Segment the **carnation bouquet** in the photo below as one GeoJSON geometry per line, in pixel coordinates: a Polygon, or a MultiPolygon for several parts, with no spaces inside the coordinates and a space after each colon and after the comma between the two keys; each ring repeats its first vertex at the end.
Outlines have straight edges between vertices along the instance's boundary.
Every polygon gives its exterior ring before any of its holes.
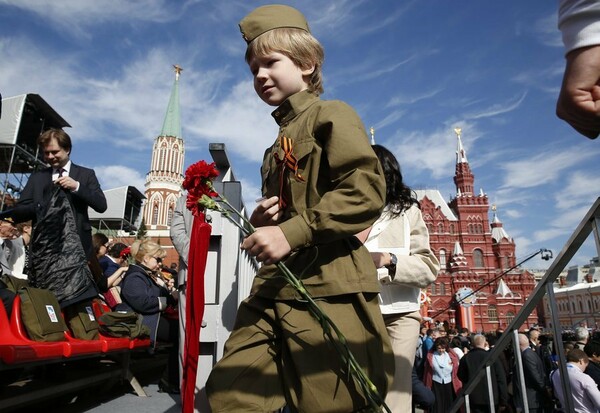
{"type": "MultiPolygon", "coordinates": [[[[301,280],[282,262],[277,262],[276,265],[281,275],[296,291],[301,302],[305,303],[306,308],[322,327],[324,335],[330,344],[334,347],[346,369],[346,373],[354,379],[359,386],[370,407],[370,412],[381,412],[383,407],[386,412],[390,412],[376,388],[357,361],[350,350],[346,339],[344,335],[335,324],[321,309],[316,301],[306,289],[301,280]]],[[[202,216],[205,209],[213,210],[218,212],[239,228],[246,237],[256,231],[254,226],[221,195],[214,189],[212,180],[219,175],[214,163],[209,164],[204,161],[199,161],[189,167],[186,171],[183,186],[188,192],[186,206],[196,216],[202,216]]]]}

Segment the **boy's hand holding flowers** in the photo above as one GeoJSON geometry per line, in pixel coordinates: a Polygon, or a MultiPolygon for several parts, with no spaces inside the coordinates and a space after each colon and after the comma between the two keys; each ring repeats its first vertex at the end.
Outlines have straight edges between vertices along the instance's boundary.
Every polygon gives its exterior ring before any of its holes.
{"type": "Polygon", "coordinates": [[[245,238],[241,246],[242,249],[248,252],[251,256],[255,256],[258,261],[268,265],[277,263],[287,256],[291,251],[291,247],[281,229],[277,226],[264,226],[256,229],[254,233],[245,238]]]}
{"type": "Polygon", "coordinates": [[[274,196],[267,199],[263,199],[257,206],[253,212],[250,218],[250,222],[255,228],[266,226],[277,225],[281,216],[280,212],[279,203],[279,197],[274,196]]]}

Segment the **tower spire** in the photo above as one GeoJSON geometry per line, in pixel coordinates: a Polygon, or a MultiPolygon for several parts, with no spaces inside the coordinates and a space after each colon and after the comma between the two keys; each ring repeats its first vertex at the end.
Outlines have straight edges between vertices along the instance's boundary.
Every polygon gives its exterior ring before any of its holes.
{"type": "Polygon", "coordinates": [[[493,218],[491,224],[491,235],[494,241],[498,243],[505,238],[510,241],[511,239],[506,231],[503,227],[503,223],[500,220],[497,215],[497,207],[494,203],[491,208],[493,213],[493,218]]]}
{"type": "Polygon", "coordinates": [[[180,75],[183,70],[179,65],[175,64],[173,67],[175,74],[175,80],[172,89],[160,136],[169,136],[178,138],[182,138],[181,133],[180,113],[179,102],[179,79],[180,75]]]}
{"type": "Polygon", "coordinates": [[[462,129],[459,127],[455,127],[454,131],[457,137],[456,163],[454,180],[457,190],[457,196],[463,196],[472,197],[473,195],[474,177],[471,171],[461,139],[461,135],[462,129]]]}
{"type": "Polygon", "coordinates": [[[468,163],[466,152],[464,149],[461,138],[461,133],[462,129],[459,127],[455,127],[454,131],[457,136],[457,141],[456,162],[457,164],[462,163],[468,163]]]}

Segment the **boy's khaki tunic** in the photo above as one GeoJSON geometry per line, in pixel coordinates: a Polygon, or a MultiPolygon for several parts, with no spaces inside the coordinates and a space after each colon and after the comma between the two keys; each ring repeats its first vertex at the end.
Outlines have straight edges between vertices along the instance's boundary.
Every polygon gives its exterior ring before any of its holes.
{"type": "MultiPolygon", "coordinates": [[[[379,217],[385,200],[385,181],[378,160],[371,147],[360,119],[351,107],[341,101],[323,101],[306,90],[291,96],[272,114],[280,126],[279,137],[272,147],[266,150],[262,168],[263,194],[267,197],[279,195],[281,166],[277,158],[283,159],[284,154],[280,144],[280,137],[292,138],[293,154],[298,162],[298,177],[288,169],[284,172],[283,194],[287,204],[283,222],[279,225],[294,252],[285,262],[295,275],[302,275],[304,285],[314,298],[359,292],[379,293],[379,285],[376,270],[368,251],[353,235],[365,229],[379,217]]],[[[269,278],[276,270],[275,266],[264,266],[259,272],[253,284],[252,293],[266,298],[287,299],[297,298],[292,289],[279,277],[269,278]]]]}
{"type": "MultiPolygon", "coordinates": [[[[394,359],[378,304],[379,285],[375,267],[368,251],[353,235],[366,228],[378,218],[385,200],[385,182],[377,158],[371,148],[362,123],[352,108],[340,101],[323,101],[306,90],[291,96],[273,114],[280,127],[278,140],[266,151],[262,168],[263,194],[268,197],[280,194],[281,186],[286,203],[284,222],[279,224],[294,252],[285,262],[295,275],[301,276],[304,284],[313,297],[324,298],[318,304],[345,334],[352,352],[383,396],[393,376],[394,359]],[[285,158],[280,142],[284,136],[293,140],[292,151],[298,163],[297,173],[287,168],[280,187],[281,163],[277,160],[285,158]]],[[[207,385],[212,411],[275,411],[286,401],[291,412],[351,412],[365,407],[365,401],[345,375],[337,354],[324,338],[321,326],[313,319],[295,293],[281,277],[277,277],[275,266],[263,266],[254,280],[251,296],[240,305],[234,330],[226,343],[224,356],[213,369],[207,385]]]]}

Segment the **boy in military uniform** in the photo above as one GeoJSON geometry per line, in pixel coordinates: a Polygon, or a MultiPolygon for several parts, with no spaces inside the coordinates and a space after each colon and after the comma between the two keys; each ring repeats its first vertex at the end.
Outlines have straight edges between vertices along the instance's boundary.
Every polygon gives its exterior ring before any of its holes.
{"type": "Polygon", "coordinates": [[[211,372],[206,388],[212,412],[272,412],[286,405],[292,412],[351,412],[366,409],[368,403],[330,343],[325,338],[321,327],[283,278],[278,275],[274,263],[282,261],[299,277],[322,309],[336,324],[347,338],[350,349],[383,398],[394,371],[394,359],[378,304],[379,287],[375,268],[367,250],[355,236],[374,222],[381,212],[385,198],[385,180],[361,121],[352,108],[340,101],[321,101],[323,48],[310,33],[305,17],[293,7],[269,4],[255,9],[240,22],[240,28],[247,43],[246,60],[253,75],[255,92],[266,103],[277,108],[272,114],[280,128],[276,142],[265,153],[262,168],[262,192],[265,197],[252,214],[251,221],[258,230],[243,241],[242,248],[264,264],[255,279],[250,297],[239,306],[235,327],[225,346],[224,355],[211,372]]]}

